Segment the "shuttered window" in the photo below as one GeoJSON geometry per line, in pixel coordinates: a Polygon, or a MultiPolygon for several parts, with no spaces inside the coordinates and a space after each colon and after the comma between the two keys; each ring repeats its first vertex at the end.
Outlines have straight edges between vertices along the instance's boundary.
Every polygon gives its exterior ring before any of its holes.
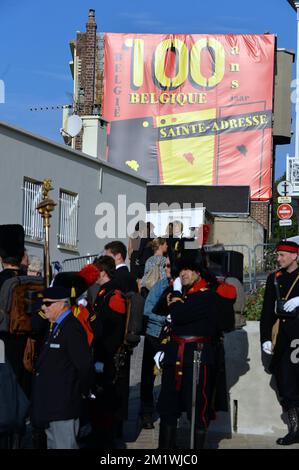
{"type": "Polygon", "coordinates": [[[26,238],[33,240],[39,241],[43,240],[43,222],[41,216],[36,209],[37,206],[42,199],[42,182],[37,181],[24,177],[23,196],[23,225],[25,232],[26,238]]]}
{"type": "Polygon", "coordinates": [[[78,220],[79,196],[77,194],[62,190],[60,190],[59,205],[59,222],[58,245],[67,248],[77,248],[78,220]]]}

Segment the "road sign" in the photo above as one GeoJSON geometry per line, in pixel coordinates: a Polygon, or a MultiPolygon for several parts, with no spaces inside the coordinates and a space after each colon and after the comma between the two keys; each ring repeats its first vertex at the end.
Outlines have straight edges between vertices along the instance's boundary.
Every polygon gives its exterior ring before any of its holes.
{"type": "Polygon", "coordinates": [[[291,205],[289,204],[280,204],[277,209],[277,214],[280,219],[289,219],[292,217],[293,213],[293,209],[291,205]]]}
{"type": "Polygon", "coordinates": [[[288,219],[283,219],[285,220],[279,220],[279,226],[291,226],[292,224],[292,220],[288,219]]]}
{"type": "Polygon", "coordinates": [[[280,196],[291,196],[293,191],[293,187],[291,183],[287,181],[281,181],[277,186],[277,191],[280,196]]]}
{"type": "Polygon", "coordinates": [[[278,197],[278,199],[277,199],[279,204],[288,203],[290,204],[292,202],[292,198],[289,196],[281,196],[283,197],[278,197]]]}

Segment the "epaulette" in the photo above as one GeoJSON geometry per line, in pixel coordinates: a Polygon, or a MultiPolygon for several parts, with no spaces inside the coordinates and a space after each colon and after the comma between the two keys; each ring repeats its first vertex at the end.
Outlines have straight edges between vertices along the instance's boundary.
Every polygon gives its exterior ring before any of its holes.
{"type": "Polygon", "coordinates": [[[224,282],[221,282],[217,288],[216,291],[219,296],[230,299],[234,299],[237,297],[237,293],[236,288],[232,285],[228,283],[224,282]]]}
{"type": "Polygon", "coordinates": [[[105,295],[106,291],[106,290],[107,289],[103,288],[101,289],[100,289],[97,295],[99,297],[101,297],[105,295]]]}
{"type": "Polygon", "coordinates": [[[111,296],[109,300],[108,307],[112,309],[115,312],[121,314],[125,314],[126,312],[126,301],[122,294],[120,290],[115,290],[111,296]]]}
{"type": "Polygon", "coordinates": [[[47,318],[43,312],[44,311],[39,310],[41,311],[38,311],[38,315],[43,319],[45,320],[47,318]]]}

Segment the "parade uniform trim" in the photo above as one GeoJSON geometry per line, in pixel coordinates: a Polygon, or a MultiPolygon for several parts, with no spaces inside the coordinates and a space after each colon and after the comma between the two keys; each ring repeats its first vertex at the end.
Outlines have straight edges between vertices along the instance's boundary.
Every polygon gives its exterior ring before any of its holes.
{"type": "Polygon", "coordinates": [[[178,348],[176,366],[175,373],[176,391],[180,391],[182,385],[183,365],[185,346],[185,344],[192,343],[211,343],[212,339],[211,337],[198,336],[190,337],[183,337],[172,335],[170,338],[178,344],[178,348]]]}
{"type": "Polygon", "coordinates": [[[298,253],[299,248],[295,246],[289,245],[285,243],[281,243],[276,245],[276,251],[283,251],[293,253],[298,253]]]}

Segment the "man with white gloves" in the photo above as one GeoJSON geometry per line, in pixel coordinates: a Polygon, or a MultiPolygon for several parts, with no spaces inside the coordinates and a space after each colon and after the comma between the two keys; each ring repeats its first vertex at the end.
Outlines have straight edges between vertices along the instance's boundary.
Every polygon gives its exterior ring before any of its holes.
{"type": "Polygon", "coordinates": [[[299,442],[299,365],[292,360],[294,348],[292,341],[299,338],[299,269],[297,260],[299,247],[296,243],[289,241],[281,241],[276,245],[277,261],[280,269],[269,275],[267,280],[261,317],[260,328],[262,349],[266,354],[271,355],[269,370],[275,377],[282,407],[287,412],[289,421],[289,433],[276,441],[281,445],[288,445],[299,442]]]}

